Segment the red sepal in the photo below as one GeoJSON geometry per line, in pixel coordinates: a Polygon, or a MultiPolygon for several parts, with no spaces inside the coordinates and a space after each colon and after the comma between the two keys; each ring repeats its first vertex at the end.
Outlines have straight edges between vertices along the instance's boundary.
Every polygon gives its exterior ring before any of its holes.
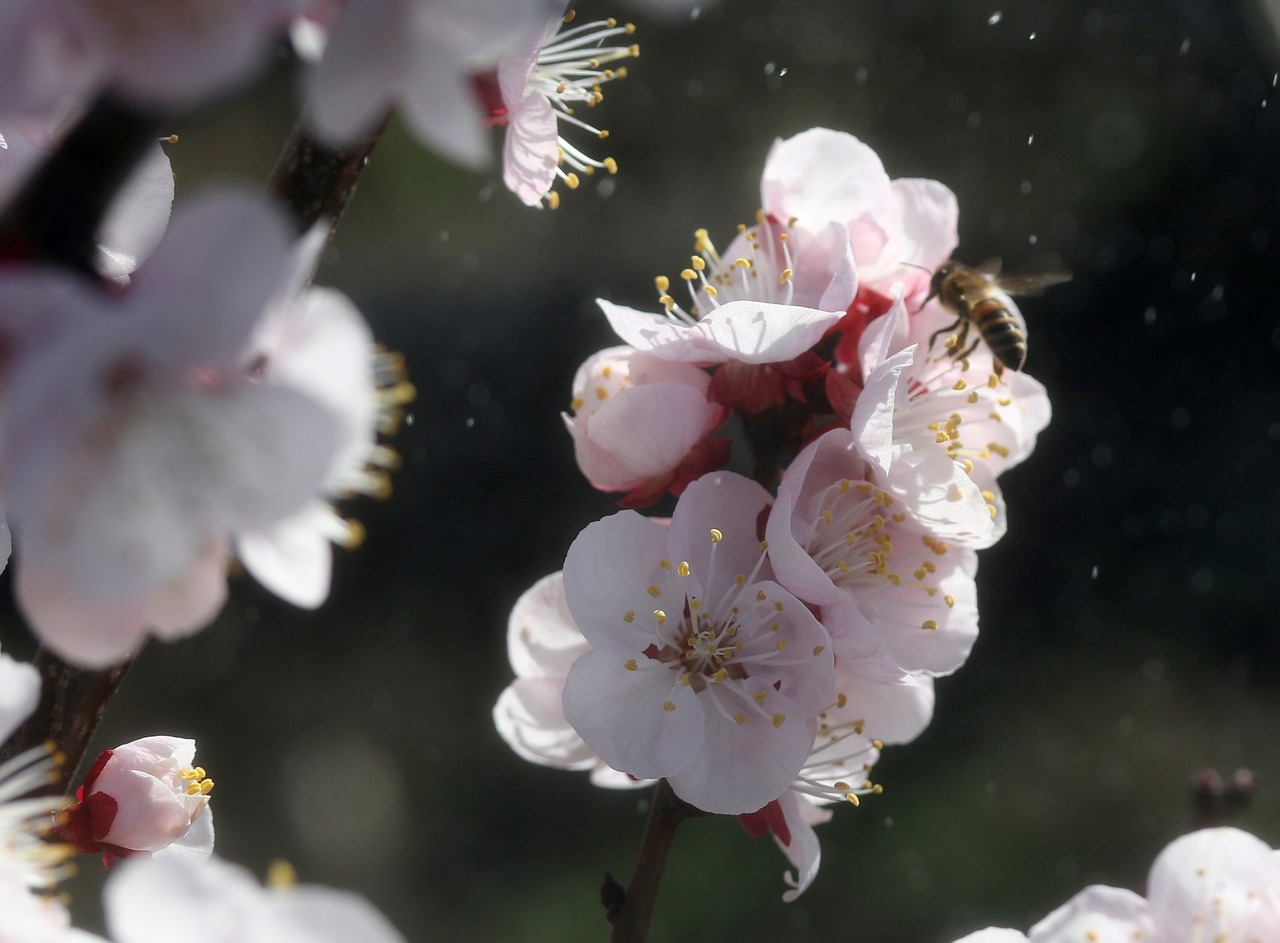
{"type": "Polygon", "coordinates": [[[748,834],[755,838],[762,837],[766,831],[772,832],[784,847],[789,847],[791,842],[791,834],[780,804],[778,800],[773,800],[757,812],[739,814],[738,819],[748,834]]]}

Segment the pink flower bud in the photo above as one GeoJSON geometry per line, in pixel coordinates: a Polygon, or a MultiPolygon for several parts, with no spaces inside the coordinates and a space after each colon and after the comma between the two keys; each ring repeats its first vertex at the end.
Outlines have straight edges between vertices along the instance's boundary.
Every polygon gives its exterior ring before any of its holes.
{"type": "Polygon", "coordinates": [[[139,739],[100,754],[82,785],[77,791],[77,804],[68,811],[66,823],[62,826],[63,837],[83,853],[103,853],[105,866],[115,859],[138,854],[155,854],[173,846],[173,851],[203,858],[212,852],[213,836],[210,813],[206,807],[214,784],[201,767],[194,766],[195,744],[193,740],[162,736],[139,739]]]}

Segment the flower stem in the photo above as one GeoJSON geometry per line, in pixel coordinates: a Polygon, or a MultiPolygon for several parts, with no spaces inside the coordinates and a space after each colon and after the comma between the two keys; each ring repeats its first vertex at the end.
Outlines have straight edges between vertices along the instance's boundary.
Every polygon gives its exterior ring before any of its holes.
{"type": "Polygon", "coordinates": [[[42,647],[34,658],[34,665],[40,673],[42,682],[41,697],[36,709],[0,749],[0,762],[49,740],[53,741],[65,758],[62,783],[51,783],[45,793],[57,794],[63,791],[65,784],[76,781],[75,773],[84,756],[86,748],[114,693],[131,665],[133,660],[102,670],[86,670],[68,664],[42,647]]]}
{"type": "Polygon", "coordinates": [[[674,840],[676,828],[687,818],[703,817],[707,814],[677,797],[664,778],[658,782],[653,795],[641,849],[630,884],[624,893],[608,874],[601,892],[608,918],[613,928],[609,943],[642,943],[646,940],[655,902],[668,855],[674,840]]]}
{"type": "Polygon", "coordinates": [[[352,197],[372,151],[392,116],[389,111],[366,135],[347,148],[334,149],[312,137],[307,128],[305,117],[298,122],[286,143],[273,171],[269,183],[270,188],[283,200],[298,233],[306,232],[322,218],[330,219],[330,240],[340,217],[352,197]]]}

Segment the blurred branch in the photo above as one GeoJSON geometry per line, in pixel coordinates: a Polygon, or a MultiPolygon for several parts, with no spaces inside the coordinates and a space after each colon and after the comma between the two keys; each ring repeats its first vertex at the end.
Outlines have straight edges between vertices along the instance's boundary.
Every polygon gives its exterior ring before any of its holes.
{"type": "MultiPolygon", "coordinates": [[[[0,762],[51,739],[67,759],[62,769],[64,784],[76,781],[76,770],[83,759],[86,748],[114,693],[132,664],[130,660],[105,670],[95,671],[78,668],[63,661],[42,647],[33,661],[42,678],[41,698],[35,711],[15,732],[0,751],[0,762]]],[[[57,795],[65,786],[53,782],[46,791],[57,795]]]]}
{"type": "Polygon", "coordinates": [[[658,782],[653,796],[640,853],[629,887],[624,892],[610,875],[606,875],[601,891],[607,918],[614,928],[609,943],[642,943],[647,937],[653,909],[669,852],[673,843],[676,829],[684,819],[702,817],[708,815],[676,796],[664,778],[658,782]]]}
{"type": "Polygon", "coordinates": [[[351,199],[371,153],[390,120],[390,111],[366,135],[347,148],[335,150],[311,136],[304,116],[295,127],[282,152],[271,175],[269,186],[284,202],[297,232],[304,233],[324,217],[331,220],[329,238],[333,236],[342,213],[351,199]]]}
{"type": "Polygon", "coordinates": [[[109,205],[142,156],[157,139],[162,119],[104,95],[98,100],[31,177],[0,217],[0,261],[50,262],[96,278],[96,234],[109,205]]]}

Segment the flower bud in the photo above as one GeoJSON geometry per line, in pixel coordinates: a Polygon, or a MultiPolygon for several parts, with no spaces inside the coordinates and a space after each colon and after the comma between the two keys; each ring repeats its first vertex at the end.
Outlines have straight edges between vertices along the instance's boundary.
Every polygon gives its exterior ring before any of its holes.
{"type": "Polygon", "coordinates": [[[137,740],[101,753],[77,793],[77,803],[71,808],[61,829],[63,837],[83,853],[103,853],[105,866],[115,859],[140,854],[151,855],[166,850],[206,859],[212,850],[213,836],[211,813],[207,808],[213,783],[202,768],[194,765],[195,741],[161,735],[137,740]]]}

